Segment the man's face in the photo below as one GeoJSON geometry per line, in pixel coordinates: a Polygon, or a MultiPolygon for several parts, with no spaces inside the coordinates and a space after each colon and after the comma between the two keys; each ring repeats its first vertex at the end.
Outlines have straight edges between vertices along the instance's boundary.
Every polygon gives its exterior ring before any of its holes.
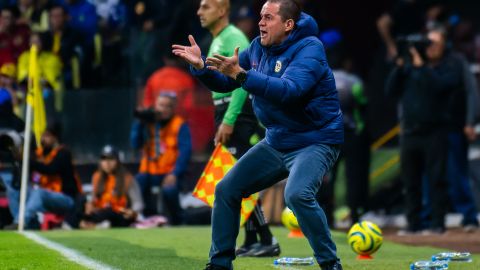
{"type": "Polygon", "coordinates": [[[171,98],[164,96],[159,96],[156,101],[154,109],[156,113],[157,120],[167,120],[173,117],[174,111],[174,102],[171,98]]]}
{"type": "Polygon", "coordinates": [[[51,148],[54,146],[57,141],[57,139],[54,135],[47,131],[45,131],[42,135],[41,140],[41,144],[43,148],[51,148]]]}
{"type": "Polygon", "coordinates": [[[39,52],[40,51],[42,50],[42,45],[41,40],[39,34],[35,33],[30,36],[30,45],[36,45],[39,52]]]}
{"type": "Polygon", "coordinates": [[[52,30],[57,31],[63,29],[65,22],[65,15],[63,9],[62,9],[58,7],[57,8],[53,8],[50,12],[50,23],[52,30]]]}
{"type": "Polygon", "coordinates": [[[263,6],[260,14],[261,18],[259,24],[261,43],[263,46],[267,46],[277,45],[281,43],[285,40],[288,35],[286,28],[286,23],[284,22],[279,14],[280,4],[278,3],[274,3],[266,2],[263,6]]]}
{"type": "Polygon", "coordinates": [[[1,28],[7,30],[11,28],[13,26],[14,22],[14,17],[12,13],[8,10],[2,10],[0,16],[0,20],[1,28]]]}
{"type": "Polygon", "coordinates": [[[197,10],[197,14],[200,20],[201,26],[204,28],[211,29],[216,23],[220,18],[222,15],[223,10],[220,7],[217,1],[218,0],[202,0],[199,9],[197,10]]]}
{"type": "Polygon", "coordinates": [[[30,7],[32,4],[32,0],[20,0],[19,3],[22,7],[23,6],[30,7]]]}
{"type": "Polygon", "coordinates": [[[1,74],[0,77],[0,86],[10,88],[11,86],[12,88],[15,81],[14,78],[1,74]]]}
{"type": "Polygon", "coordinates": [[[429,60],[434,61],[438,60],[442,58],[444,54],[446,45],[445,40],[441,33],[433,31],[428,34],[428,37],[431,42],[430,46],[428,46],[426,50],[426,54],[429,60]]]}

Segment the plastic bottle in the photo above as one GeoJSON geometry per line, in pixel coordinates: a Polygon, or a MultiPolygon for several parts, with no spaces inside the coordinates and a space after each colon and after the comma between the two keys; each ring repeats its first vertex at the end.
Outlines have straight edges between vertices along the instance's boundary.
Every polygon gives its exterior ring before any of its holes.
{"type": "Polygon", "coordinates": [[[441,252],[443,253],[439,253],[432,256],[432,261],[445,260],[447,260],[453,262],[472,262],[472,260],[471,253],[467,252],[441,252]]]}
{"type": "Polygon", "coordinates": [[[447,270],[448,268],[448,261],[442,260],[440,261],[419,261],[415,262],[410,265],[410,270],[447,270]]]}
{"type": "Polygon", "coordinates": [[[312,265],[315,263],[315,259],[312,257],[303,258],[285,257],[281,257],[283,258],[275,259],[274,261],[274,265],[300,265],[307,266],[312,265]]]}

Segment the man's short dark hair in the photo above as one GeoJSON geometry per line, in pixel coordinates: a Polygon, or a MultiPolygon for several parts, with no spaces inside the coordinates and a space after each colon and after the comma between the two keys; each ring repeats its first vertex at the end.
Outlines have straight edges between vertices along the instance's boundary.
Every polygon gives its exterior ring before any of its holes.
{"type": "Polygon", "coordinates": [[[48,9],[49,13],[50,12],[55,9],[61,9],[63,11],[64,15],[68,15],[68,11],[65,6],[58,4],[55,4],[51,5],[48,9]]]}
{"type": "Polygon", "coordinates": [[[53,136],[59,141],[61,140],[61,136],[62,130],[61,123],[57,121],[51,121],[49,122],[48,122],[45,132],[48,132],[53,136]]]}
{"type": "Polygon", "coordinates": [[[176,107],[177,103],[177,96],[176,92],[167,90],[162,90],[158,95],[158,97],[166,97],[170,99],[171,103],[171,105],[173,108],[176,107]]]}
{"type": "Polygon", "coordinates": [[[289,19],[293,19],[294,22],[297,22],[299,20],[301,12],[301,8],[299,3],[295,0],[267,0],[267,2],[273,3],[277,3],[280,5],[279,10],[279,14],[281,17],[283,21],[285,21],[289,19]]]}
{"type": "Polygon", "coordinates": [[[438,25],[434,25],[428,29],[428,33],[433,32],[439,33],[442,37],[445,42],[449,41],[448,40],[448,30],[442,25],[436,24],[438,25]]]}

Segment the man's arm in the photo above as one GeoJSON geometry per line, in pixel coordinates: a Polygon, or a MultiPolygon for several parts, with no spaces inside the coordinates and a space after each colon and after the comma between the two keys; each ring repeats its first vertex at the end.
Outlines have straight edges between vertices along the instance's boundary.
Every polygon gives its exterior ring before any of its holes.
{"type": "MultiPolygon", "coordinates": [[[[231,95],[231,99],[226,112],[225,112],[222,123],[228,125],[233,128],[237,119],[238,115],[242,112],[243,106],[249,94],[242,88],[238,88],[233,91],[231,95]]],[[[250,44],[247,38],[242,34],[231,34],[225,40],[224,46],[221,50],[221,54],[225,56],[231,56],[235,53],[236,47],[239,47],[238,51],[241,52],[248,48],[250,44]]],[[[242,66],[242,64],[250,65],[248,59],[242,59],[241,63],[239,58],[239,65],[242,66]]],[[[238,57],[247,57],[248,53],[238,57]]]]}
{"type": "Polygon", "coordinates": [[[206,64],[203,69],[197,70],[192,66],[190,68],[191,73],[195,76],[209,89],[215,89],[216,92],[225,93],[231,92],[241,86],[231,78],[224,75],[217,71],[209,70],[206,64]]]}
{"type": "Polygon", "coordinates": [[[398,52],[397,53],[397,48],[394,40],[391,34],[391,30],[393,25],[393,21],[391,15],[387,13],[384,13],[377,21],[377,28],[379,33],[387,48],[388,56],[392,59],[397,56],[398,52]]]}
{"type": "MultiPolygon", "coordinates": [[[[228,76],[220,72],[212,63],[207,61],[203,69],[199,70],[195,70],[192,66],[191,68],[192,74],[198,77],[208,88],[213,89],[218,92],[224,92],[224,93],[233,91],[233,90],[241,87],[241,85],[234,80],[231,76],[228,76]]],[[[232,61],[233,65],[236,65],[236,69],[241,70],[249,70],[250,68],[249,53],[250,47],[246,49],[240,53],[238,53],[239,48],[238,47],[234,49],[234,56],[227,58],[232,61]]],[[[208,57],[209,61],[216,58],[209,58],[208,57]]]]}
{"type": "Polygon", "coordinates": [[[367,104],[368,103],[368,99],[366,95],[365,94],[363,82],[359,79],[359,81],[353,84],[352,87],[352,94],[357,105],[363,106],[367,104]]]}
{"type": "MultiPolygon", "coordinates": [[[[179,45],[177,44],[172,45],[172,53],[178,56],[191,65],[191,73],[196,76],[209,88],[219,92],[230,92],[241,86],[231,78],[230,78],[218,72],[212,71],[211,67],[207,67],[206,61],[205,57],[202,57],[202,53],[193,36],[189,35],[190,46],[179,45]]],[[[247,50],[243,51],[240,58],[248,59],[247,50]]],[[[249,61],[240,59],[240,62],[245,64],[249,63],[249,61]]],[[[237,48],[235,57],[238,61],[238,50],[237,48]]],[[[250,68],[246,66],[242,66],[246,69],[250,68]]]]}
{"type": "Polygon", "coordinates": [[[238,116],[241,112],[244,104],[246,100],[248,97],[248,92],[247,92],[241,88],[237,88],[239,89],[234,90],[231,96],[231,100],[228,107],[223,119],[223,123],[227,124],[231,126],[235,126],[234,125],[238,116]]]}
{"type": "MultiPolygon", "coordinates": [[[[219,143],[223,144],[227,144],[234,131],[235,125],[237,118],[242,111],[246,100],[249,94],[242,88],[237,88],[231,93],[229,102],[221,123],[219,126],[215,135],[214,142],[215,144],[219,143]]],[[[237,52],[237,48],[239,45],[238,51],[240,52],[249,47],[249,43],[246,37],[242,35],[237,34],[228,36],[224,41],[223,46],[219,48],[218,52],[220,55],[230,57],[237,52]]]]}

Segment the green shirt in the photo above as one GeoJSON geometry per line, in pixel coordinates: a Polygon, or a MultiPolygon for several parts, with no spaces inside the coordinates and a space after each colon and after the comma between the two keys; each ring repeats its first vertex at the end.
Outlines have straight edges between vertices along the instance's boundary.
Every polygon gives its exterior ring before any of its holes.
{"type": "MultiPolygon", "coordinates": [[[[229,25],[220,32],[218,36],[214,38],[210,46],[208,54],[210,58],[213,54],[217,54],[229,57],[233,56],[235,47],[240,47],[240,51],[247,48],[249,45],[248,39],[241,30],[232,25],[229,25]]],[[[227,110],[223,118],[223,123],[233,126],[238,116],[241,112],[246,99],[248,97],[248,93],[243,88],[239,88],[229,93],[219,93],[212,89],[212,97],[214,100],[226,97],[231,97],[231,99],[227,110]]]]}

